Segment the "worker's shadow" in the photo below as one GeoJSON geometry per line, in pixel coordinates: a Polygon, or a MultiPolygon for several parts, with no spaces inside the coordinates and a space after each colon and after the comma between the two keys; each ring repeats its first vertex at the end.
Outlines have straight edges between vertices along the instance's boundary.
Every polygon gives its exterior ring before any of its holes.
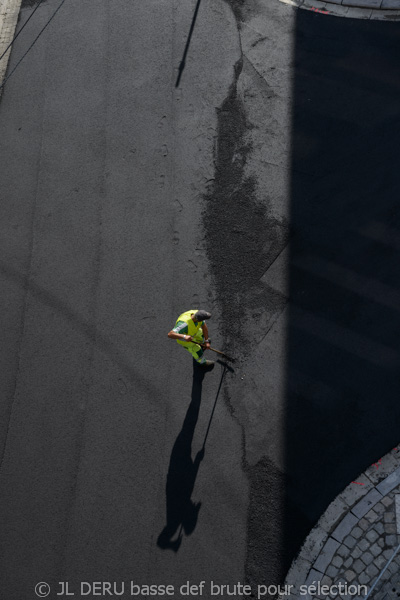
{"type": "Polygon", "coordinates": [[[197,454],[194,460],[192,460],[192,441],[199,414],[202,390],[202,381],[206,372],[193,361],[193,377],[191,401],[186,414],[182,428],[174,444],[171,455],[166,485],[167,523],[158,538],[157,545],[163,549],[171,549],[177,553],[182,541],[183,530],[186,535],[190,535],[196,527],[201,502],[195,503],[191,500],[192,493],[200,464],[204,456],[205,445],[225,371],[224,367],[218,391],[207,429],[202,448],[197,454]],[[177,538],[172,540],[178,530],[177,538]]]}
{"type": "Polygon", "coordinates": [[[202,382],[205,374],[204,370],[193,361],[193,376],[191,401],[186,414],[182,428],[174,444],[171,455],[166,486],[167,518],[167,523],[157,540],[158,546],[164,549],[169,548],[177,552],[182,540],[182,528],[188,536],[192,533],[196,525],[201,503],[196,504],[190,500],[200,463],[204,455],[204,446],[192,461],[191,450],[193,437],[198,418],[201,400],[202,388],[202,382]],[[180,526],[180,531],[176,540],[171,540],[180,526]]]}

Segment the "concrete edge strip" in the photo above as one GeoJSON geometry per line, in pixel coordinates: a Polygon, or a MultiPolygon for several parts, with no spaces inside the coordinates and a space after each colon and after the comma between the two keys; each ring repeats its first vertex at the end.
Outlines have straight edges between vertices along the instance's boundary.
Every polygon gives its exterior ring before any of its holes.
{"type": "Polygon", "coordinates": [[[326,2],[319,0],[278,0],[282,3],[286,4],[318,13],[334,16],[375,20],[400,21],[400,10],[387,7],[382,8],[373,0],[337,0],[339,1],[331,0],[326,2]]]}
{"type": "Polygon", "coordinates": [[[396,512],[396,524],[397,534],[400,535],[400,494],[396,494],[395,500],[396,512]]]}
{"type": "MultiPolygon", "coordinates": [[[[396,487],[400,482],[400,452],[397,447],[371,466],[353,482],[346,487],[330,505],[307,537],[298,555],[293,562],[285,580],[285,586],[291,586],[297,589],[302,585],[307,585],[321,580],[337,549],[352,529],[374,506],[378,502],[396,487]]],[[[398,531],[400,527],[400,494],[396,504],[399,510],[397,523],[398,531]]],[[[293,600],[293,595],[287,596],[281,595],[278,600],[293,600]]],[[[308,597],[303,595],[302,599],[307,600],[308,597]]]]}
{"type": "MultiPolygon", "coordinates": [[[[0,56],[10,43],[14,36],[20,10],[22,0],[0,0],[0,56]]],[[[12,49],[10,48],[0,62],[0,83],[2,82],[5,76],[9,58],[12,49]]]]}

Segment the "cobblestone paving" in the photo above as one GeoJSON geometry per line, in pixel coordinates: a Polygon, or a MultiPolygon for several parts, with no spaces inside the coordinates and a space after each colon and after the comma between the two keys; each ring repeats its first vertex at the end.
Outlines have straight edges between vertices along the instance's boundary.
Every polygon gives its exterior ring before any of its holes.
{"type": "MultiPolygon", "coordinates": [[[[345,538],[337,550],[320,584],[330,586],[340,582],[355,585],[366,585],[369,591],[380,573],[392,556],[400,541],[400,537],[396,532],[394,495],[400,493],[400,485],[372,508],[358,523],[345,538]]],[[[370,598],[374,600],[388,600],[400,598],[400,554],[397,555],[372,593],[370,598]]],[[[325,599],[336,596],[324,596],[320,595],[315,598],[325,599]]]]}
{"type": "Polygon", "coordinates": [[[353,482],[333,501],[305,541],[285,580],[286,585],[293,585],[293,590],[285,596],[280,596],[280,600],[315,600],[323,600],[333,598],[358,600],[365,599],[368,594],[368,600],[400,600],[400,445],[371,466],[353,482]]]}
{"type": "Polygon", "coordinates": [[[371,600],[398,600],[400,596],[400,559],[398,555],[385,573],[377,586],[370,596],[371,600]]]}

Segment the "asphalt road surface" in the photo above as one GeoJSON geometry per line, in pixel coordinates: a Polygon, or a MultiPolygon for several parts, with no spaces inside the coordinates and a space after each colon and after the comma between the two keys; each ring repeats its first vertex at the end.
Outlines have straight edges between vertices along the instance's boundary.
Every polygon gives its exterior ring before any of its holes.
{"type": "MultiPolygon", "coordinates": [[[[7,84],[0,102],[1,331],[0,360],[0,553],[1,595],[8,600],[32,598],[38,581],[50,584],[52,600],[66,580],[76,597],[97,598],[89,582],[112,582],[138,585],[173,585],[178,599],[180,585],[205,583],[204,597],[211,597],[210,584],[272,584],[280,583],[302,540],[335,495],[369,465],[398,443],[400,370],[398,161],[400,33],[395,23],[345,20],[293,9],[278,3],[201,1],[179,88],[175,84],[196,3],[68,0],[7,84]],[[210,310],[212,343],[238,358],[231,371],[220,365],[203,377],[185,351],[166,337],[179,313],[192,307],[210,310]]],[[[14,46],[10,69],[54,12],[59,2],[46,0],[14,46]]],[[[20,27],[31,13],[28,1],[21,11],[20,27]]]]}

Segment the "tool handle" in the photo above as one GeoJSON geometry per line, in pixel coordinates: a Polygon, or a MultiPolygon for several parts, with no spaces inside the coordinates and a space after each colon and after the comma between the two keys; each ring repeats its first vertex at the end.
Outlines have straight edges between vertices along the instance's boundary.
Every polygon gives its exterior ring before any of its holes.
{"type": "MultiPolygon", "coordinates": [[[[235,360],[224,353],[218,350],[213,348],[210,345],[209,349],[225,358],[226,359],[232,362],[235,362],[235,360]]],[[[195,340],[194,340],[190,343],[193,343],[199,345],[204,348],[205,344],[195,340]]]]}
{"type": "Polygon", "coordinates": [[[230,362],[235,362],[235,359],[231,358],[233,357],[230,357],[224,353],[220,351],[215,349],[210,346],[210,348],[209,349],[216,353],[220,355],[227,360],[232,361],[230,362]]]}
{"type": "Polygon", "coordinates": [[[209,349],[216,353],[220,354],[220,355],[224,356],[226,355],[222,352],[213,348],[212,349],[211,345],[209,349]]]}

